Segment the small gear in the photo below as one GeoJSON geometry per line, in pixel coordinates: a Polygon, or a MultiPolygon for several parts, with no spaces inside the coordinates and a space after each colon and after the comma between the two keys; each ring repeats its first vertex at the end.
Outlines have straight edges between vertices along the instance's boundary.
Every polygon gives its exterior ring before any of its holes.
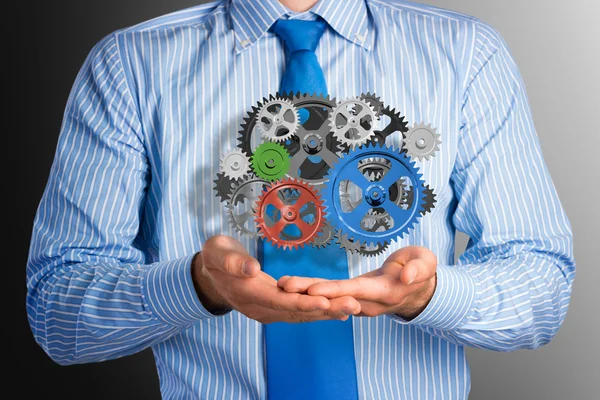
{"type": "Polygon", "coordinates": [[[326,220],[324,219],[321,233],[317,235],[311,243],[313,247],[323,248],[331,244],[333,237],[333,233],[330,226],[326,220]]]}
{"type": "Polygon", "coordinates": [[[283,178],[288,171],[290,164],[290,156],[286,149],[280,144],[272,142],[264,142],[258,147],[256,149],[251,159],[252,169],[257,176],[268,181],[274,181],[283,178]]]}
{"type": "Polygon", "coordinates": [[[257,226],[254,221],[254,217],[257,201],[261,192],[269,183],[269,182],[252,175],[234,184],[226,208],[229,218],[230,223],[235,230],[241,234],[246,234],[252,237],[260,236],[257,226]]]}
{"type": "Polygon", "coordinates": [[[329,119],[330,126],[334,133],[334,136],[344,145],[351,149],[357,146],[364,144],[373,136],[377,117],[376,113],[369,103],[358,98],[351,98],[338,103],[331,113],[329,119]]]}
{"type": "Polygon", "coordinates": [[[422,215],[426,215],[424,214],[431,212],[434,207],[436,202],[437,202],[435,193],[433,191],[430,187],[429,185],[425,185],[424,193],[425,195],[425,202],[423,206],[423,210],[421,212],[422,215]]]}
{"type": "Polygon", "coordinates": [[[403,134],[408,131],[407,123],[404,118],[401,114],[388,106],[380,110],[381,115],[387,117],[386,119],[389,119],[388,123],[380,130],[374,130],[374,133],[372,137],[369,141],[369,143],[374,144],[385,144],[387,137],[395,132],[399,132],[403,134]]]}
{"type": "Polygon", "coordinates": [[[356,242],[349,238],[347,234],[345,234],[340,231],[336,231],[334,235],[337,244],[343,249],[350,253],[358,253],[361,247],[360,243],[356,242]]]}
{"type": "Polygon", "coordinates": [[[403,148],[411,158],[415,158],[419,160],[429,160],[429,156],[434,156],[436,151],[439,150],[439,145],[441,142],[439,139],[440,135],[436,133],[436,129],[431,127],[431,125],[426,125],[422,124],[417,124],[408,130],[403,140],[403,148]]]}
{"type": "Polygon", "coordinates": [[[298,128],[300,117],[298,111],[288,98],[275,97],[265,102],[259,109],[257,117],[257,126],[261,134],[264,139],[276,142],[284,142],[294,136],[298,128]]]}
{"type": "Polygon", "coordinates": [[[321,200],[317,192],[313,191],[306,183],[292,179],[285,179],[280,182],[274,182],[261,193],[258,200],[255,213],[255,220],[265,240],[285,249],[296,249],[312,242],[322,229],[324,221],[324,213],[321,200]],[[291,200],[289,204],[283,201],[286,191],[297,191],[299,194],[297,198],[291,200]],[[303,216],[303,211],[312,204],[314,212],[312,214],[303,216]]]}
{"type": "Polygon", "coordinates": [[[235,149],[222,156],[220,160],[220,171],[224,173],[225,176],[235,180],[239,179],[246,175],[250,172],[250,161],[246,154],[245,154],[239,149],[235,149]]]}
{"type": "Polygon", "coordinates": [[[361,94],[359,98],[363,101],[367,102],[372,108],[374,111],[376,116],[379,117],[381,114],[383,107],[384,109],[384,104],[381,100],[379,96],[378,96],[374,93],[367,92],[365,95],[365,93],[361,94]]]}
{"type": "Polygon", "coordinates": [[[378,244],[370,244],[360,245],[360,249],[358,251],[360,254],[369,257],[373,257],[381,254],[385,252],[389,246],[388,243],[381,244],[377,243],[378,244]]]}
{"type": "Polygon", "coordinates": [[[215,185],[214,189],[221,202],[226,202],[229,200],[233,186],[239,180],[232,179],[226,176],[224,172],[218,172],[217,175],[217,179],[214,180],[215,185]]]}

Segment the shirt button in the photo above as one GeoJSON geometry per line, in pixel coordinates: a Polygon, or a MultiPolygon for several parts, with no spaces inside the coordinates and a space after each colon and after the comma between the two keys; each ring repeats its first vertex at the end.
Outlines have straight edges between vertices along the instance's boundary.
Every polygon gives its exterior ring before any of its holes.
{"type": "Polygon", "coordinates": [[[356,34],[355,36],[357,40],[361,42],[365,40],[365,36],[360,34],[356,34]]]}
{"type": "Polygon", "coordinates": [[[246,39],[246,40],[241,41],[240,44],[242,47],[246,47],[250,42],[250,41],[246,39]]]}

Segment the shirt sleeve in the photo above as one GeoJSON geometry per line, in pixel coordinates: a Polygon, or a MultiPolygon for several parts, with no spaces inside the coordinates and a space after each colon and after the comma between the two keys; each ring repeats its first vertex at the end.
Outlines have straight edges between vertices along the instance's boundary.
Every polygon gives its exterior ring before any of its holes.
{"type": "Polygon", "coordinates": [[[395,316],[390,317],[402,324],[413,324],[432,334],[457,344],[503,351],[521,348],[535,348],[550,341],[561,325],[567,311],[575,272],[571,229],[543,159],[522,79],[506,44],[497,32],[485,24],[478,22],[472,61],[467,75],[458,152],[451,180],[456,199],[456,206],[452,220],[456,229],[465,233],[472,239],[456,265],[438,265],[437,286],[431,301],[423,312],[410,322],[395,316]]]}
{"type": "Polygon", "coordinates": [[[166,339],[199,320],[214,317],[202,305],[195,292],[191,275],[192,255],[168,261],[146,264],[139,229],[147,183],[150,178],[141,125],[128,85],[120,58],[117,40],[114,33],[98,43],[88,56],[75,82],[67,103],[54,161],[47,186],[35,217],[27,269],[27,310],[30,326],[37,341],[55,362],[65,364],[98,361],[130,354],[166,339]]]}

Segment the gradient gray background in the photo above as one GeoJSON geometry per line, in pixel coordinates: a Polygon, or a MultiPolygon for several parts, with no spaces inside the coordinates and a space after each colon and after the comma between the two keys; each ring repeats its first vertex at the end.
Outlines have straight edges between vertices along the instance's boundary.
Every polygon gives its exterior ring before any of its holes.
{"type": "MultiPolygon", "coordinates": [[[[600,319],[597,294],[600,281],[597,257],[600,216],[596,202],[600,197],[600,167],[596,162],[600,148],[598,117],[600,110],[600,3],[593,0],[573,0],[569,2],[554,0],[424,0],[423,2],[473,15],[495,27],[506,39],[524,78],[546,161],[574,229],[577,271],[571,305],[564,325],[551,343],[537,350],[502,353],[468,349],[472,378],[471,399],[596,399],[600,397],[600,319]]],[[[34,342],[26,322],[24,304],[24,269],[34,213],[46,182],[68,93],[84,58],[96,42],[112,31],[160,15],[204,2],[200,0],[115,0],[93,1],[65,0],[53,2],[15,2],[20,8],[15,14],[21,28],[10,32],[5,43],[12,56],[1,82],[10,88],[2,92],[10,111],[3,110],[6,122],[15,124],[16,129],[6,129],[8,140],[17,142],[8,156],[16,174],[16,195],[9,199],[16,202],[12,238],[15,242],[9,255],[16,259],[5,264],[3,279],[14,283],[2,287],[18,292],[9,298],[8,314],[15,313],[14,323],[3,323],[9,357],[14,353],[14,363],[5,360],[5,365],[16,365],[16,372],[35,384],[15,388],[31,396],[58,395],[63,399],[142,398],[159,398],[157,377],[151,353],[147,351],[118,360],[64,368],[52,363],[34,342]]],[[[465,238],[461,236],[457,249],[464,248],[465,238]]]]}

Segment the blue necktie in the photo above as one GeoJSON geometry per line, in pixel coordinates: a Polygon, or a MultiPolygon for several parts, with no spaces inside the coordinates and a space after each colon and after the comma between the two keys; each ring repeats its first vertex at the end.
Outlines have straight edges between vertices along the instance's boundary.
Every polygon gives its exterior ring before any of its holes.
{"type": "MultiPolygon", "coordinates": [[[[352,322],[351,317],[346,321],[322,321],[296,324],[274,323],[265,326],[265,334],[267,369],[267,390],[269,399],[328,400],[337,399],[352,400],[358,398],[352,322]]],[[[297,92],[312,94],[327,94],[327,88],[323,72],[314,53],[325,28],[325,21],[277,20],[272,29],[284,43],[287,54],[287,63],[280,89],[281,93],[297,92]]],[[[335,245],[319,248],[306,246],[297,250],[283,250],[263,240],[261,260],[265,272],[277,279],[284,275],[292,275],[333,279],[348,279],[348,266],[346,252],[335,245]]]]}

